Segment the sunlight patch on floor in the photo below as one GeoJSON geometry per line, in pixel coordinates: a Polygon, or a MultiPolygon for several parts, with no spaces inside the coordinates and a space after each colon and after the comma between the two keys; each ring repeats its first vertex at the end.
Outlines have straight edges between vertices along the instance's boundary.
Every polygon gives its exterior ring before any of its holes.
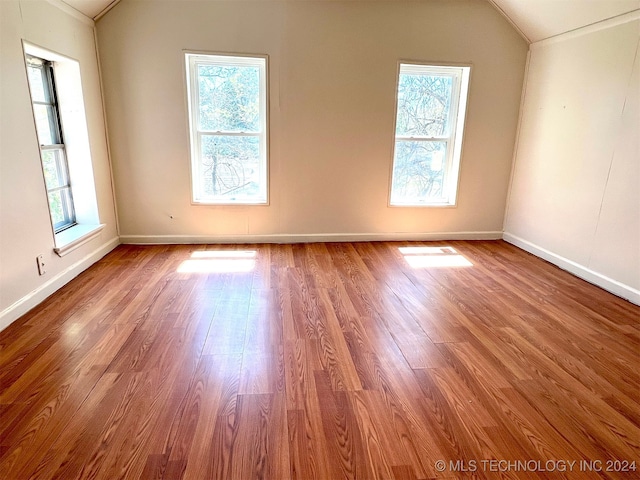
{"type": "Polygon", "coordinates": [[[435,268],[466,267],[473,266],[471,262],[459,253],[454,248],[447,246],[441,247],[399,247],[400,252],[409,266],[414,269],[435,268]]]}
{"type": "Polygon", "coordinates": [[[257,251],[253,250],[200,250],[192,252],[191,259],[183,261],[177,269],[178,273],[239,273],[252,271],[255,267],[257,251]]]}

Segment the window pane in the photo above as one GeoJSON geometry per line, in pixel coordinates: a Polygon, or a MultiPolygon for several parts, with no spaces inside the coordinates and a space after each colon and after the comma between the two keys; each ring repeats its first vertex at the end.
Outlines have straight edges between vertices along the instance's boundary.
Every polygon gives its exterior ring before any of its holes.
{"type": "Polygon", "coordinates": [[[60,142],[57,132],[54,107],[47,105],[43,105],[35,104],[33,105],[38,137],[40,144],[43,145],[59,144],[60,142]]]}
{"type": "Polygon", "coordinates": [[[260,126],[260,111],[259,94],[260,88],[258,67],[245,66],[205,65],[199,64],[197,68],[199,96],[199,127],[201,131],[242,132],[259,132],[260,126]]]}
{"type": "Polygon", "coordinates": [[[28,70],[28,77],[33,101],[43,102],[47,102],[47,92],[43,78],[43,69],[37,67],[29,66],[27,70],[28,70]]]}
{"type": "Polygon", "coordinates": [[[253,198],[259,201],[266,200],[264,189],[260,186],[265,184],[261,178],[262,167],[260,157],[260,139],[256,136],[232,136],[202,135],[201,140],[201,168],[200,172],[201,190],[206,197],[212,197],[232,201],[239,198],[253,198]]]}
{"type": "Polygon", "coordinates": [[[401,74],[399,75],[396,135],[433,137],[449,135],[449,115],[453,83],[453,77],[445,75],[425,74],[401,74]]]}
{"type": "Polygon", "coordinates": [[[50,208],[51,216],[54,229],[65,223],[65,218],[64,214],[63,205],[62,191],[57,191],[48,193],[50,208]]]}
{"type": "Polygon", "coordinates": [[[396,141],[393,175],[392,196],[391,203],[420,203],[426,200],[440,199],[444,197],[444,189],[447,141],[396,141]]]}
{"type": "Polygon", "coordinates": [[[65,221],[65,225],[75,224],[75,212],[72,199],[71,189],[72,188],[68,187],[61,190],[62,205],[64,214],[65,221]]]}
{"type": "Polygon", "coordinates": [[[75,223],[75,215],[72,201],[70,188],[63,189],[48,193],[51,217],[54,228],[56,231],[64,227],[69,226],[75,223]]]}
{"type": "Polygon", "coordinates": [[[64,152],[60,149],[53,149],[49,150],[42,150],[42,156],[43,168],[47,189],[53,189],[62,186],[68,185],[68,182],[64,158],[64,152]]]}

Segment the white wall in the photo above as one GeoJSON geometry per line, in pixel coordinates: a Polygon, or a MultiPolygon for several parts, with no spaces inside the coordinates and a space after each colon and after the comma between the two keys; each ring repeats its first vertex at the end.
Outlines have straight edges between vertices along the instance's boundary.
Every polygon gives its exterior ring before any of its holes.
{"type": "Polygon", "coordinates": [[[97,27],[122,241],[306,240],[336,238],[405,238],[501,236],[527,47],[525,41],[491,5],[481,0],[394,2],[155,1],[123,0],[97,22],[97,27]],[[270,59],[270,206],[192,206],[190,202],[188,133],[184,81],[183,50],[268,54],[270,59]],[[397,63],[400,59],[473,63],[457,208],[391,208],[387,206],[392,148],[397,63]]]}
{"type": "Polygon", "coordinates": [[[0,92],[0,330],[34,306],[118,244],[115,213],[100,91],[99,76],[92,21],[64,11],[45,1],[35,0],[24,1],[2,0],[0,4],[0,59],[1,63],[0,92]],[[54,243],[26,74],[22,44],[23,40],[79,61],[81,73],[100,221],[107,225],[98,236],[61,259],[53,251],[54,243]],[[43,253],[47,272],[39,277],[35,257],[43,253]]]}
{"type": "Polygon", "coordinates": [[[640,13],[636,12],[604,23],[532,45],[520,130],[505,228],[505,238],[564,267],[583,277],[640,304],[640,157],[638,146],[640,127],[640,80],[638,51],[640,44],[640,13]]]}

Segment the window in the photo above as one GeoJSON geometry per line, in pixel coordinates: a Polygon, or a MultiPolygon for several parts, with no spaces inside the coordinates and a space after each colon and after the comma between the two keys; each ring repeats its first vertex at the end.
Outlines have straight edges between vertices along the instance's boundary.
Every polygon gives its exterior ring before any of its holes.
{"type": "Polygon", "coordinates": [[[191,142],[192,199],[194,203],[211,204],[267,204],[267,132],[266,57],[253,57],[218,55],[186,54],[187,84],[191,142]]]}
{"type": "Polygon", "coordinates": [[[406,206],[443,206],[455,204],[470,67],[434,66],[401,63],[398,77],[396,120],[394,153],[390,201],[391,205],[406,206]]]}
{"type": "Polygon", "coordinates": [[[26,79],[30,91],[35,123],[35,133],[40,149],[40,158],[44,176],[44,185],[50,213],[55,252],[60,256],[65,255],[98,235],[105,225],[100,224],[88,130],[79,62],[64,56],[23,41],[26,67],[26,79]]]}
{"type": "Polygon", "coordinates": [[[53,228],[56,233],[76,224],[76,220],[72,197],[68,165],[62,131],[52,62],[32,56],[27,56],[27,67],[37,133],[40,146],[42,164],[53,228]]]}

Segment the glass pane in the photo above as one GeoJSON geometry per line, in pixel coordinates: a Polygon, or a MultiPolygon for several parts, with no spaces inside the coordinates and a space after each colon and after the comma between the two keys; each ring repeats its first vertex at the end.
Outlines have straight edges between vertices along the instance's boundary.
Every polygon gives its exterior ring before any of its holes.
{"type": "Polygon", "coordinates": [[[33,106],[39,143],[42,145],[48,145],[61,143],[58,138],[55,117],[55,112],[53,107],[48,105],[42,105],[34,104],[33,106]]]}
{"type": "Polygon", "coordinates": [[[446,163],[446,155],[447,143],[442,141],[397,141],[395,145],[395,152],[391,198],[392,203],[421,203],[425,201],[442,199],[444,195],[444,186],[446,163]]]}
{"type": "Polygon", "coordinates": [[[47,102],[47,92],[43,75],[43,69],[38,67],[28,66],[28,76],[31,92],[32,97],[32,101],[47,102]]]}
{"type": "Polygon", "coordinates": [[[48,193],[49,199],[50,210],[53,226],[54,224],[54,229],[60,226],[65,224],[65,218],[63,206],[63,201],[62,191],[58,190],[58,191],[48,193]]]}
{"type": "Polygon", "coordinates": [[[51,217],[54,228],[55,231],[63,227],[71,225],[75,223],[75,215],[73,207],[70,188],[67,188],[48,193],[51,217]]]}
{"type": "Polygon", "coordinates": [[[200,122],[200,130],[208,131],[235,132],[260,132],[260,113],[259,96],[260,92],[259,67],[245,66],[197,65],[199,94],[200,122]]]}
{"type": "Polygon", "coordinates": [[[53,149],[51,150],[42,150],[42,156],[43,168],[47,189],[51,189],[63,186],[68,185],[64,156],[64,152],[60,149],[53,149]]]}
{"type": "Polygon", "coordinates": [[[421,136],[432,137],[449,135],[449,115],[453,83],[453,77],[444,75],[399,74],[396,134],[404,136],[421,136]]]}
{"type": "Polygon", "coordinates": [[[252,198],[257,200],[264,200],[264,191],[261,172],[262,166],[260,151],[260,137],[236,136],[218,136],[208,135],[202,137],[201,146],[201,190],[205,197],[215,197],[216,199],[232,201],[238,199],[252,198]]]}
{"type": "Polygon", "coordinates": [[[69,187],[60,190],[61,194],[63,210],[65,218],[65,225],[67,225],[75,223],[75,212],[72,200],[71,192],[71,188],[69,187]]]}

